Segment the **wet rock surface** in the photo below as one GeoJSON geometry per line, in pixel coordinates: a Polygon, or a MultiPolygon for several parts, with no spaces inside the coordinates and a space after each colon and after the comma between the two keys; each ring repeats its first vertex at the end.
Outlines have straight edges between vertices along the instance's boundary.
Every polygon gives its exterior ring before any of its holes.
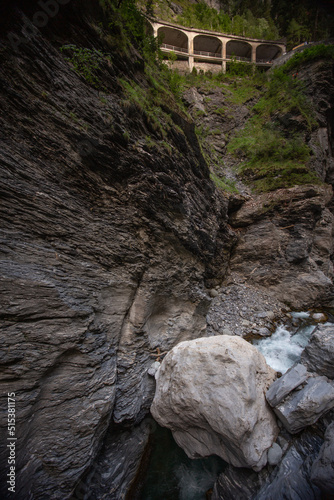
{"type": "Polygon", "coordinates": [[[204,457],[215,454],[238,467],[249,467],[259,471],[267,462],[267,452],[277,435],[278,431],[273,414],[266,404],[263,393],[275,378],[275,372],[267,364],[258,350],[240,337],[218,336],[180,343],[170,351],[164,360],[157,375],[157,389],[151,409],[151,413],[160,425],[170,428],[176,441],[185,451],[190,458],[204,457]]]}
{"type": "Polygon", "coordinates": [[[317,457],[312,466],[311,473],[311,481],[318,486],[325,495],[334,495],[334,422],[327,427],[324,438],[324,443],[321,448],[317,457]]]}
{"type": "Polygon", "coordinates": [[[293,391],[282,401],[278,403],[273,407],[276,414],[288,431],[293,434],[297,433],[306,427],[313,424],[324,414],[334,406],[334,384],[325,377],[318,376],[312,377],[311,375],[302,386],[293,391]]]}
{"type": "Polygon", "coordinates": [[[252,472],[246,469],[237,469],[230,466],[228,470],[221,474],[214,487],[212,500],[234,500],[237,498],[243,500],[273,500],[290,499],[303,500],[307,499],[312,500],[321,500],[321,492],[317,485],[311,481],[311,474],[312,464],[319,452],[323,439],[318,435],[307,431],[299,437],[293,440],[280,463],[276,467],[268,466],[259,473],[252,472]]]}
{"type": "Polygon", "coordinates": [[[266,398],[270,405],[274,407],[278,404],[292,391],[306,381],[309,375],[305,366],[301,364],[296,364],[291,368],[281,377],[274,382],[270,387],[266,394],[266,398]]]}
{"type": "Polygon", "coordinates": [[[310,475],[312,464],[321,446],[322,440],[319,436],[307,433],[291,445],[281,462],[270,476],[264,485],[262,485],[253,498],[257,500],[270,500],[288,498],[299,500],[309,499],[316,500],[320,500],[321,494],[319,489],[310,479],[310,475]]]}
{"type": "Polygon", "coordinates": [[[152,429],[152,421],[149,419],[144,419],[139,426],[128,429],[118,429],[111,425],[104,439],[104,444],[92,466],[81,480],[70,497],[70,500],[88,500],[94,498],[107,498],[110,500],[118,500],[125,497],[135,477],[152,429]]]}
{"type": "Polygon", "coordinates": [[[268,473],[266,469],[262,469],[259,473],[257,473],[249,469],[241,468],[238,469],[231,466],[228,467],[215,483],[212,496],[212,500],[236,500],[234,499],[246,500],[253,499],[256,492],[259,488],[266,480],[268,473]]]}

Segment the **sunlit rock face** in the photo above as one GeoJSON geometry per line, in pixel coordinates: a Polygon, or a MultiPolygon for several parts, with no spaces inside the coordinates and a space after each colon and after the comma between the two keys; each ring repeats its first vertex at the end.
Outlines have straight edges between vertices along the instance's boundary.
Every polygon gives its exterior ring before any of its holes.
{"type": "Polygon", "coordinates": [[[263,356],[251,345],[241,338],[225,336],[218,336],[179,343],[165,358],[157,375],[157,388],[151,411],[155,419],[162,425],[170,428],[176,441],[186,452],[189,457],[196,458],[215,454],[237,467],[247,467],[260,470],[267,462],[267,451],[277,436],[278,431],[274,415],[267,405],[263,394],[275,378],[276,372],[267,365],[263,356]]]}

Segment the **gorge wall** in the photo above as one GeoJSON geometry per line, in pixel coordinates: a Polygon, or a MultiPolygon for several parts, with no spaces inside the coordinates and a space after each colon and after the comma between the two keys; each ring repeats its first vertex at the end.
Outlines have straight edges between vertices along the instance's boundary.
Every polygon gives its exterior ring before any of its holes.
{"type": "MultiPolygon", "coordinates": [[[[15,392],[17,404],[17,498],[67,498],[82,474],[92,462],[109,423],[136,423],[141,421],[151,403],[153,383],[146,372],[158,347],[163,352],[181,340],[197,337],[205,330],[205,315],[209,302],[207,287],[219,283],[223,277],[233,236],[226,223],[226,202],[214,187],[199,149],[193,125],[172,110],[176,124],[168,138],[174,153],[144,151],[145,136],[150,134],[143,117],[121,106],[122,91],[116,79],[125,70],[135,78],[142,79],[144,62],[134,50],[126,59],[117,54],[111,64],[102,69],[106,103],[101,102],[101,94],[75,73],[57,48],[69,39],[74,43],[84,35],[86,44],[95,43],[100,49],[104,41],[98,39],[85,10],[74,2],[63,8],[43,31],[25,36],[16,53],[4,33],[1,42],[1,207],[2,373],[2,443],[6,440],[7,429],[5,413],[8,390],[15,392]]],[[[34,10],[13,10],[9,23],[12,30],[21,36],[22,27],[34,10]]],[[[5,474],[7,457],[3,449],[1,468],[5,474]]],[[[2,480],[2,495],[6,495],[6,481],[2,480]]]]}
{"type": "MultiPolygon", "coordinates": [[[[278,226],[268,212],[255,210],[263,201],[230,201],[213,183],[195,133],[195,125],[173,100],[165,103],[164,111],[171,119],[165,136],[152,126],[146,115],[126,97],[119,78],[127,77],[149,90],[145,62],[135,47],[119,48],[107,40],[99,23],[104,13],[89,2],[70,1],[42,29],[23,30],[36,11],[35,2],[13,2],[2,14],[0,29],[1,185],[1,443],[7,440],[7,392],[16,392],[16,499],[45,499],[84,498],[73,492],[100,452],[108,428],[107,447],[96,461],[114,471],[124,453],[128,457],[105,487],[110,498],[123,498],[134,476],[150,429],[145,420],[154,394],[154,381],[146,373],[154,360],[180,342],[206,335],[206,317],[212,298],[231,272],[245,277],[253,287],[261,286],[276,299],[294,306],[332,304],[332,234],[331,195],[330,186],[302,188],[278,196],[274,210],[284,211],[278,226]],[[101,62],[98,73],[103,88],[97,89],[76,72],[58,48],[69,43],[112,54],[101,62]],[[264,233],[279,234],[277,244],[285,253],[285,260],[278,261],[265,242],[264,233]],[[266,277],[275,275],[277,265],[285,271],[279,287],[271,281],[261,281],[254,254],[266,277]],[[290,294],[290,283],[304,277],[305,284],[315,280],[307,296],[303,287],[290,294]],[[297,229],[289,232],[283,227],[298,223],[297,229]],[[153,147],[147,137],[154,137],[153,147]],[[262,259],[267,261],[264,273],[262,259]]],[[[327,117],[321,128],[320,154],[332,156],[332,111],[329,104],[320,116],[327,117]]],[[[7,449],[1,448],[1,497],[7,498],[7,449]]],[[[333,177],[332,166],[324,168],[323,179],[329,181],[333,177]]]]}

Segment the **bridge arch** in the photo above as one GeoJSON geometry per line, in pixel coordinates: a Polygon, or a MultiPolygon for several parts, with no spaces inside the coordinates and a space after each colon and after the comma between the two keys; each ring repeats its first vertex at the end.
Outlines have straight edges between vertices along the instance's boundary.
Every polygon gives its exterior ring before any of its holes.
{"type": "Polygon", "coordinates": [[[256,62],[259,63],[268,63],[272,61],[283,54],[283,48],[273,44],[260,44],[256,49],[256,62]]]}
{"type": "Polygon", "coordinates": [[[202,35],[196,35],[193,42],[194,55],[202,55],[211,57],[222,58],[222,43],[220,39],[214,36],[202,35]]]}
{"type": "Polygon", "coordinates": [[[168,49],[176,51],[184,52],[188,53],[189,48],[188,41],[188,36],[182,31],[178,29],[162,26],[164,27],[159,27],[157,32],[158,38],[162,40],[162,46],[168,49]]]}
{"type": "Polygon", "coordinates": [[[251,60],[252,52],[252,48],[251,44],[244,41],[238,40],[231,40],[227,42],[226,47],[226,57],[229,58],[236,57],[237,60],[242,60],[249,61],[251,60]]]}

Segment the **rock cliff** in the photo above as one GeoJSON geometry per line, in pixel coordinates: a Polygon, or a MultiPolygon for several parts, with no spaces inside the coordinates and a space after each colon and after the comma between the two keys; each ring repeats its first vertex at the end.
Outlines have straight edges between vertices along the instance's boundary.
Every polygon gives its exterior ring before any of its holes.
{"type": "MultiPolygon", "coordinates": [[[[17,441],[16,498],[68,498],[83,473],[88,469],[102,444],[102,438],[112,422],[114,442],[122,443],[120,424],[138,424],[147,413],[155,390],[153,380],[146,374],[158,349],[165,352],[177,343],[202,334],[205,329],[205,316],[209,303],[208,288],[220,283],[226,268],[233,234],[226,224],[226,200],[214,187],[200,152],[193,124],[173,109],[166,109],[174,118],[167,140],[174,154],[162,149],[145,150],[145,136],[152,134],[143,115],[120,104],[124,97],[117,79],[125,73],[138,80],[143,79],[144,62],[134,49],[121,57],[116,45],[109,64],[102,65],[99,76],[105,90],[96,90],[74,71],[58,48],[67,42],[111,52],[98,35],[86,3],[74,2],[61,8],[59,13],[42,29],[23,34],[22,30],[34,13],[35,6],[32,1],[22,12],[18,3],[7,14],[7,30],[3,27],[0,52],[1,124],[1,275],[2,365],[1,376],[2,418],[1,442],[5,442],[7,435],[7,392],[15,391],[17,441]],[[21,39],[19,45],[13,50],[14,33],[21,39]],[[9,25],[12,38],[7,38],[9,25]]],[[[1,449],[2,498],[6,498],[7,452],[1,449]]]]}

